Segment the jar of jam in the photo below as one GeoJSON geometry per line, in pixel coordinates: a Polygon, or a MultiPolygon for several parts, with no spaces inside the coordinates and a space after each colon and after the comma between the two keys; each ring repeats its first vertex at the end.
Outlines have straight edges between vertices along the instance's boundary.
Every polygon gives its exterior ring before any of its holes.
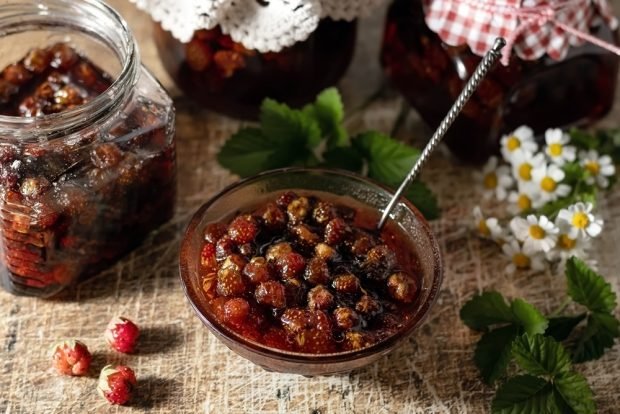
{"type": "MultiPolygon", "coordinates": [[[[523,60],[513,52],[508,65],[497,65],[487,76],[455,122],[445,139],[451,150],[463,160],[479,163],[498,151],[500,137],[522,125],[529,125],[538,135],[548,128],[589,124],[607,114],[613,103],[618,72],[618,57],[596,46],[587,43],[576,47],[570,47],[564,59],[556,60],[546,55],[536,60],[523,60]]],[[[423,120],[433,128],[439,125],[481,59],[467,45],[448,46],[426,23],[421,0],[395,0],[389,9],[382,48],[381,61],[387,75],[395,86],[419,113],[423,120]]],[[[591,34],[609,43],[617,43],[616,32],[601,20],[600,24],[590,27],[591,34]]]]}
{"type": "Polygon", "coordinates": [[[100,271],[134,247],[151,231],[172,217],[174,205],[176,182],[174,127],[174,111],[171,100],[161,86],[141,64],[135,40],[126,24],[118,14],[99,0],[38,0],[34,1],[6,0],[0,8],[0,93],[0,278],[4,288],[13,293],[49,297],[82,276],[100,271]]]}
{"type": "Polygon", "coordinates": [[[155,30],[155,42],[164,65],[179,87],[189,96],[208,109],[237,118],[252,119],[257,117],[260,104],[267,97],[295,106],[300,106],[312,101],[321,90],[333,85],[342,77],[352,58],[356,35],[356,22],[336,21],[326,18],[321,21],[317,29],[309,38],[279,52],[261,53],[255,50],[249,50],[234,41],[217,27],[211,30],[197,30],[188,43],[181,43],[157,24],[155,30]]]}

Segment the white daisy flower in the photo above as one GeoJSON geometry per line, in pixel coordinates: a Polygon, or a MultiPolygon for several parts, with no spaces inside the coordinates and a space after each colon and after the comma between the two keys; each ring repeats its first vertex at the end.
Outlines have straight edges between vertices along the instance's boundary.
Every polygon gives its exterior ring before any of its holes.
{"type": "Polygon", "coordinates": [[[603,225],[603,220],[600,218],[593,215],[592,212],[593,207],[592,203],[587,203],[579,202],[570,206],[566,209],[562,209],[558,214],[557,221],[567,228],[569,236],[574,239],[579,238],[596,237],[601,233],[603,225]]]}
{"type": "Polygon", "coordinates": [[[473,211],[475,222],[476,229],[481,236],[500,242],[504,237],[504,230],[500,225],[498,219],[493,217],[486,218],[483,214],[480,207],[476,206],[473,211]]]}
{"type": "Polygon", "coordinates": [[[565,178],[565,173],[561,168],[554,164],[544,165],[532,171],[532,178],[538,189],[541,201],[544,203],[557,200],[558,198],[565,197],[571,193],[571,186],[560,182],[565,178]]]}
{"type": "Polygon", "coordinates": [[[511,162],[513,177],[520,182],[532,182],[532,172],[534,169],[542,167],[545,163],[545,159],[543,153],[533,153],[519,148],[512,153],[511,162]]]}
{"type": "Polygon", "coordinates": [[[581,165],[588,171],[590,175],[586,180],[587,183],[592,185],[596,182],[599,187],[606,188],[609,186],[609,177],[614,176],[616,172],[615,167],[611,158],[609,155],[604,155],[600,156],[596,150],[589,150],[588,152],[582,151],[579,156],[581,165]]]}
{"type": "Polygon", "coordinates": [[[545,133],[545,137],[546,145],[545,152],[551,161],[557,165],[563,166],[567,162],[573,162],[576,158],[576,149],[574,146],[566,145],[570,143],[570,137],[561,130],[559,129],[548,129],[545,133]]]}
{"type": "Polygon", "coordinates": [[[586,257],[586,250],[589,245],[589,239],[581,237],[571,237],[570,233],[571,227],[563,220],[558,217],[556,220],[556,225],[559,229],[558,239],[555,247],[547,253],[547,258],[552,261],[559,260],[563,262],[570,258],[572,255],[583,259],[586,257]]]}
{"type": "Polygon", "coordinates": [[[544,264],[543,257],[540,253],[525,252],[523,247],[517,240],[513,239],[503,245],[502,248],[503,252],[511,259],[511,263],[505,269],[507,273],[513,273],[518,269],[532,269],[538,271],[543,270],[545,266],[544,264]]]}
{"type": "Polygon", "coordinates": [[[522,186],[518,186],[521,187],[516,191],[511,191],[508,196],[508,200],[511,204],[507,207],[509,212],[514,215],[529,211],[533,208],[534,201],[528,192],[521,189],[522,186]]]}
{"type": "Polygon", "coordinates": [[[523,243],[523,250],[529,253],[542,251],[546,253],[552,249],[556,244],[559,230],[546,216],[542,216],[538,217],[532,214],[525,219],[521,217],[514,217],[510,223],[510,227],[516,238],[523,243]]]}
{"type": "Polygon", "coordinates": [[[498,166],[498,158],[493,156],[488,161],[483,168],[482,173],[475,173],[475,176],[482,182],[483,188],[483,194],[484,198],[488,199],[494,196],[500,201],[502,201],[506,199],[508,191],[513,185],[514,181],[510,175],[510,171],[507,165],[498,166]]]}
{"type": "Polygon", "coordinates": [[[526,126],[521,126],[511,133],[502,137],[500,142],[501,146],[501,152],[503,157],[506,161],[510,161],[515,150],[520,149],[533,153],[538,150],[538,146],[534,139],[534,134],[532,129],[526,126]]]}

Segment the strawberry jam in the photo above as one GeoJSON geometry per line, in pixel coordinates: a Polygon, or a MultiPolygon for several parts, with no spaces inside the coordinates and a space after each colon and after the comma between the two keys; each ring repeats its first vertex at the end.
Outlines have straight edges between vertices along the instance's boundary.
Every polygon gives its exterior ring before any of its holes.
{"type": "MultiPolygon", "coordinates": [[[[136,93],[132,98],[87,126],[22,140],[5,136],[0,141],[0,263],[2,284],[11,292],[43,296],[53,294],[82,275],[95,273],[116,260],[139,242],[150,231],[172,216],[175,193],[175,154],[170,108],[136,93]]],[[[113,83],[112,78],[65,42],[29,51],[23,59],[6,67],[0,74],[0,115],[13,121],[20,118],[42,124],[51,123],[73,110],[82,108],[107,91],[113,83]]],[[[154,82],[143,76],[140,82],[154,82]]]]}
{"type": "Polygon", "coordinates": [[[396,226],[388,225],[380,234],[376,232],[377,212],[351,207],[318,193],[295,192],[287,191],[246,213],[241,213],[224,222],[210,224],[205,228],[199,266],[203,295],[208,308],[219,322],[248,339],[271,347],[289,351],[317,354],[360,350],[385,340],[403,328],[413,315],[422,287],[418,260],[409,241],[396,226]]]}

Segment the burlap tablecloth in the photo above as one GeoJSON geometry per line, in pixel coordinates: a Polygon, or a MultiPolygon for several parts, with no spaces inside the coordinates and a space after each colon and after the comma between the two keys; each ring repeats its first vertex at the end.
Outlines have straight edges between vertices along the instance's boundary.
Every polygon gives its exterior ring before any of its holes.
{"type": "MultiPolygon", "coordinates": [[[[434,156],[423,176],[439,196],[443,217],[432,224],[440,243],[445,263],[445,277],[440,297],[426,324],[399,349],[370,367],[345,375],[313,378],[269,373],[233,354],[203,327],[188,305],[180,286],[177,267],[177,253],[180,236],[193,211],[215,192],[236,179],[216,164],[214,157],[220,145],[240,123],[202,111],[180,95],[162,69],[150,37],[151,20],[124,0],[111,0],[111,4],[123,14],[133,28],[140,43],[143,60],[176,98],[179,178],[178,210],[175,219],[114,267],[51,300],[16,297],[0,292],[0,347],[0,413],[84,413],[88,412],[223,413],[475,413],[488,411],[492,389],[483,385],[473,364],[473,346],[478,337],[461,323],[457,313],[464,302],[481,289],[495,288],[510,296],[523,296],[548,313],[557,305],[564,290],[564,276],[551,274],[506,276],[503,271],[504,262],[495,247],[480,241],[468,231],[473,204],[477,202],[469,169],[441,153],[434,156]],[[104,364],[123,362],[135,368],[140,383],[138,395],[130,407],[112,407],[95,393],[97,372],[104,364]],[[83,340],[95,354],[91,376],[80,378],[59,377],[51,368],[48,348],[55,340],[74,337],[83,340]],[[109,349],[101,335],[109,319],[117,313],[134,319],[142,328],[140,347],[136,355],[121,355],[109,349]]],[[[379,12],[373,20],[363,22],[357,57],[341,87],[349,108],[355,107],[382,82],[376,58],[383,16],[379,12]]],[[[578,366],[588,376],[600,413],[618,413],[620,408],[620,346],[598,361],[578,366]]],[[[616,190],[603,201],[602,213],[607,223],[603,238],[596,244],[600,270],[619,293],[620,190],[616,190]]],[[[400,107],[399,97],[380,99],[353,117],[352,126],[390,131],[400,107]]],[[[404,138],[429,135],[412,114],[399,134],[404,138]]],[[[613,124],[619,117],[612,115],[605,122],[613,124]]]]}

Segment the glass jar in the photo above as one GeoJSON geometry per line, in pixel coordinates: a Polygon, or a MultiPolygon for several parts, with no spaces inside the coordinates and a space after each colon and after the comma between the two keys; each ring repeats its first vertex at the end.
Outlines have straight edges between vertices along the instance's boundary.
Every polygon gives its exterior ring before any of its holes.
{"type": "Polygon", "coordinates": [[[34,1],[6,0],[0,8],[0,68],[5,68],[0,74],[0,275],[3,287],[13,293],[49,297],[82,276],[100,271],[134,247],[152,230],[171,218],[174,206],[176,183],[174,127],[174,111],[171,100],[161,86],[141,64],[135,40],[127,25],[117,13],[99,0],[38,0],[34,1]]]}
{"type": "Polygon", "coordinates": [[[323,19],[316,30],[308,39],[276,53],[262,53],[244,48],[241,44],[233,42],[229,36],[222,34],[219,28],[195,31],[191,41],[183,44],[156,24],[155,41],[160,56],[166,69],[181,89],[189,96],[206,108],[237,118],[253,119],[257,117],[260,104],[267,97],[295,106],[301,106],[313,100],[320,91],[335,84],[344,74],[352,58],[356,35],[356,23],[323,19]]]}
{"type": "MultiPolygon", "coordinates": [[[[513,54],[508,67],[498,64],[487,76],[448,133],[445,140],[452,151],[462,159],[481,163],[498,150],[500,137],[522,125],[529,125],[538,134],[551,127],[563,127],[588,124],[607,114],[613,104],[618,70],[618,56],[590,44],[577,47],[571,47],[565,59],[558,62],[546,56],[534,61],[524,61],[513,54]]],[[[438,35],[426,26],[421,0],[395,0],[389,9],[384,36],[381,60],[386,73],[394,85],[419,113],[423,120],[433,128],[437,127],[455,100],[481,59],[466,46],[451,47],[442,42],[438,35]]],[[[601,39],[613,43],[617,43],[617,35],[602,23],[591,29],[591,33],[601,39]]]]}

